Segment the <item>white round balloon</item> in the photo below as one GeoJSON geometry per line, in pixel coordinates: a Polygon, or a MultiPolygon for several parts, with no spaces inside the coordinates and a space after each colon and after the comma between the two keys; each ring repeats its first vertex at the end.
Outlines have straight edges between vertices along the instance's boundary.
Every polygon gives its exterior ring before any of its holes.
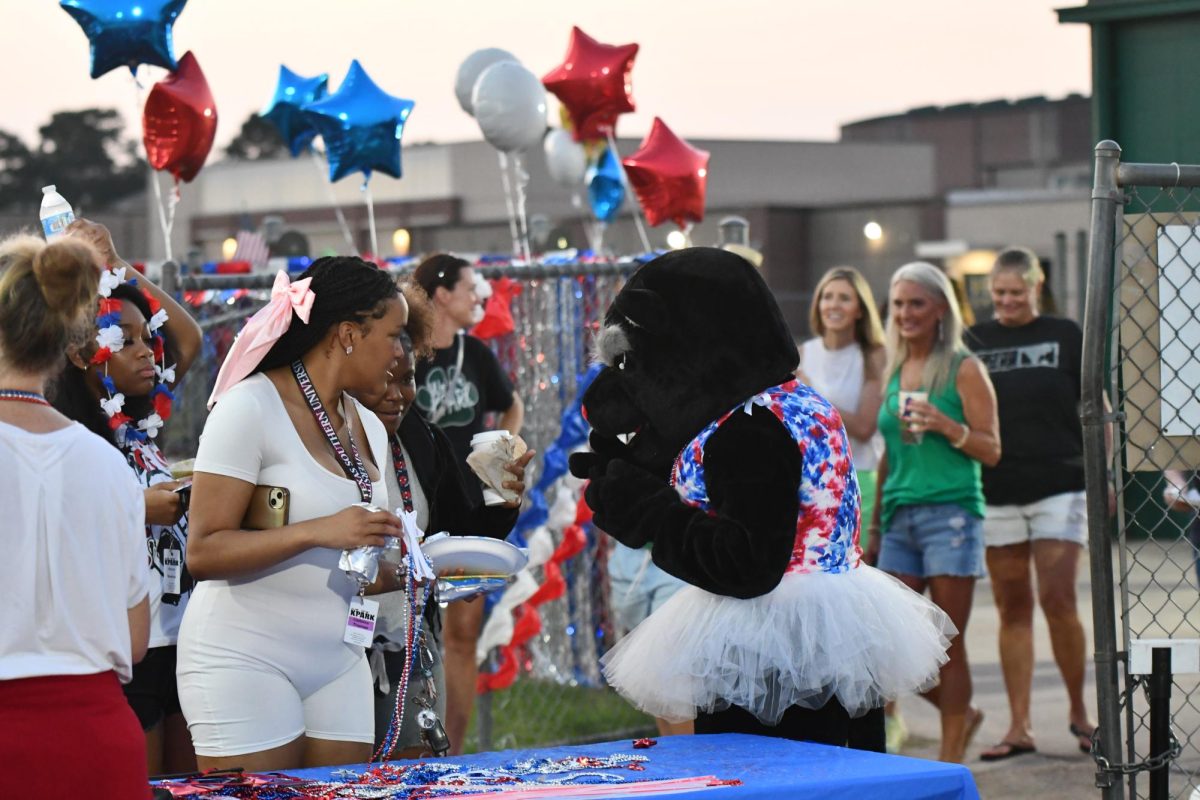
{"type": "Polygon", "coordinates": [[[471,53],[461,64],[456,75],[454,90],[457,99],[461,107],[467,114],[474,115],[472,95],[475,84],[482,72],[495,63],[506,61],[519,62],[517,58],[507,51],[497,48],[485,48],[471,53]]]}
{"type": "Polygon", "coordinates": [[[503,61],[491,65],[480,74],[473,91],[472,102],[476,119],[487,141],[502,152],[523,151],[540,142],[546,131],[546,119],[547,103],[545,90],[539,78],[519,63],[512,61],[503,61]]]}
{"type": "Polygon", "coordinates": [[[555,129],[546,134],[543,140],[543,147],[547,168],[552,179],[558,184],[568,188],[582,186],[587,167],[586,152],[581,144],[575,141],[568,131],[561,129],[555,129]]]}

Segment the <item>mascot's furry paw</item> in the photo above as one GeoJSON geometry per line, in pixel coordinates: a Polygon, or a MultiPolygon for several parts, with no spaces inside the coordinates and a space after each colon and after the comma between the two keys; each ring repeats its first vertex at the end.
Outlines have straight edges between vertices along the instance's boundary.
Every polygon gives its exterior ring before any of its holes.
{"type": "Polygon", "coordinates": [[[586,502],[593,511],[595,525],[631,548],[640,548],[649,542],[653,536],[654,525],[649,521],[659,516],[656,512],[680,503],[676,493],[647,471],[623,459],[610,459],[603,468],[594,468],[588,477],[590,481],[585,493],[586,502]]]}

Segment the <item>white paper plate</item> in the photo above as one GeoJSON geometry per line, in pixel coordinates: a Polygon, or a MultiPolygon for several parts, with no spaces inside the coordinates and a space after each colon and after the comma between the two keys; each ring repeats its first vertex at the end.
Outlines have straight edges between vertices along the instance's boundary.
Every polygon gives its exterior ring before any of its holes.
{"type": "Polygon", "coordinates": [[[437,576],[482,576],[507,577],[515,574],[526,566],[529,557],[525,551],[503,540],[476,536],[441,536],[428,538],[420,548],[430,558],[437,576]]]}
{"type": "Polygon", "coordinates": [[[438,588],[438,599],[442,602],[450,602],[492,592],[500,591],[506,588],[509,582],[509,578],[491,576],[487,577],[471,576],[439,578],[437,582],[438,588]]]}

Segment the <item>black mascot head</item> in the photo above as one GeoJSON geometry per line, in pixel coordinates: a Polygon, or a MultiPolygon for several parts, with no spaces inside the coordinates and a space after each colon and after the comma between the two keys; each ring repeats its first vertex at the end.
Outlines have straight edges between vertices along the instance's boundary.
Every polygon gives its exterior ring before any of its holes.
{"type": "Polygon", "coordinates": [[[739,255],[715,248],[690,248],[662,255],[635,271],[613,301],[597,341],[597,356],[606,365],[582,397],[584,410],[594,432],[606,437],[637,432],[632,448],[641,465],[661,475],[684,446],[710,422],[740,402],[765,389],[790,380],[798,362],[797,348],[774,298],[758,271],[739,255]]]}

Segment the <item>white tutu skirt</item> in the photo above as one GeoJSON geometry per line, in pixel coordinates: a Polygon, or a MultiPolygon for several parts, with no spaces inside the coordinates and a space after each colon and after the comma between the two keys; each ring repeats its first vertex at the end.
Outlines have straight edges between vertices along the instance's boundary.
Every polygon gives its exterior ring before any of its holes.
{"type": "Polygon", "coordinates": [[[715,712],[734,705],[747,709],[766,725],[775,725],[789,706],[818,709],[835,697],[852,716],[858,716],[902,694],[927,689],[936,684],[950,638],[958,632],[943,610],[890,576],[865,564],[843,573],[786,574],[776,589],[758,598],[744,599],[716,595],[690,585],[680,590],[602,658],[604,676],[616,690],[643,711],[674,723],[694,718],[698,711],[715,712]]]}

